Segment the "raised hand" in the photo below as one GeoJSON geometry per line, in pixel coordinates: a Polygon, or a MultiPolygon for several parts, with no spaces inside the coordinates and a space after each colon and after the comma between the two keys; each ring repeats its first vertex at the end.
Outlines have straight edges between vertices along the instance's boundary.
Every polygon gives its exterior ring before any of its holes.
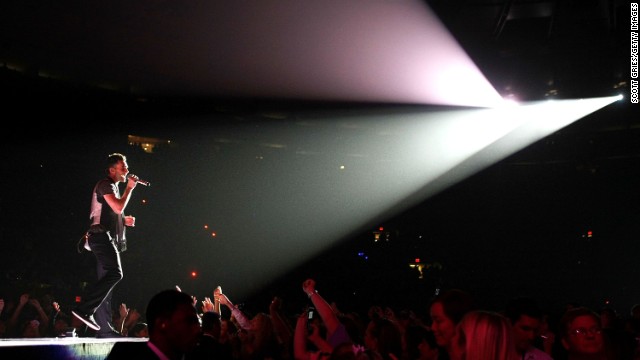
{"type": "Polygon", "coordinates": [[[316,291],[315,287],[316,285],[315,280],[311,279],[308,279],[303,282],[302,287],[303,291],[309,296],[315,292],[316,291]]]}
{"type": "Polygon", "coordinates": [[[214,312],[214,304],[209,297],[205,297],[203,301],[202,302],[202,311],[203,313],[210,312],[214,312]]]}
{"type": "Polygon", "coordinates": [[[125,303],[122,303],[119,307],[119,312],[120,316],[122,319],[126,318],[129,313],[130,309],[128,308],[127,307],[125,303]]]}

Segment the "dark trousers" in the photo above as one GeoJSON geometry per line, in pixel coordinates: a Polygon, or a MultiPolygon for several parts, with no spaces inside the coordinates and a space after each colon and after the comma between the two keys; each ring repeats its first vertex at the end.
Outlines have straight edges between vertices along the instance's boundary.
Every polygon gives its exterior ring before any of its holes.
{"type": "Polygon", "coordinates": [[[83,302],[78,306],[77,310],[86,314],[94,314],[96,321],[101,328],[101,331],[107,331],[111,329],[110,322],[112,319],[112,312],[111,301],[113,289],[123,277],[120,255],[107,232],[98,234],[91,234],[88,240],[90,248],[96,259],[97,263],[97,282],[91,284],[86,288],[83,302]]]}

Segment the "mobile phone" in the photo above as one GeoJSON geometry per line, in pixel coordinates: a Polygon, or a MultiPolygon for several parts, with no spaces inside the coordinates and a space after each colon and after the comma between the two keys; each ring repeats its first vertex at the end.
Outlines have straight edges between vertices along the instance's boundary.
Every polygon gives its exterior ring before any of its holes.
{"type": "Polygon", "coordinates": [[[307,310],[307,330],[310,335],[313,331],[313,327],[311,325],[313,322],[316,315],[315,312],[315,308],[313,307],[309,307],[307,310]]]}

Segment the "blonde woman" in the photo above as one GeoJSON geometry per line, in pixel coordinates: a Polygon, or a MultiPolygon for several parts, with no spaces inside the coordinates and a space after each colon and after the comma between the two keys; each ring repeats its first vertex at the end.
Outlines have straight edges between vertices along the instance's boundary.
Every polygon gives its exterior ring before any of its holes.
{"type": "Polygon", "coordinates": [[[451,360],[518,360],[518,356],[516,352],[511,326],[507,318],[495,312],[487,311],[478,310],[467,313],[456,327],[456,331],[451,344],[451,360]]]}

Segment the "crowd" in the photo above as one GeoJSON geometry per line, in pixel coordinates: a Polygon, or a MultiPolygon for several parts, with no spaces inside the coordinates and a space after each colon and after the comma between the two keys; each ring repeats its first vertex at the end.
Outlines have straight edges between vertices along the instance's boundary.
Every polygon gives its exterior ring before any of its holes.
{"type": "MultiPolygon", "coordinates": [[[[555,318],[540,308],[535,299],[526,297],[507,299],[502,309],[484,309],[475,304],[472,294],[460,289],[448,289],[425,301],[428,315],[420,317],[411,309],[394,309],[370,303],[367,313],[342,312],[336,304],[325,299],[317,289],[314,279],[306,279],[300,289],[309,298],[307,309],[296,314],[284,313],[283,298],[275,297],[259,312],[249,314],[231,300],[232,296],[216,286],[210,297],[199,299],[176,288],[161,291],[149,300],[144,314],[121,303],[113,318],[114,329],[122,336],[149,338],[136,348],[114,347],[108,359],[150,358],[196,360],[204,359],[255,360],[271,359],[312,360],[354,359],[361,360],[579,360],[640,360],[640,305],[634,305],[625,317],[611,308],[593,309],[568,303],[563,314],[555,318]]],[[[0,299],[0,338],[21,338],[91,336],[91,330],[73,321],[73,317],[48,296],[36,300],[26,293],[15,299],[0,299]]]]}

